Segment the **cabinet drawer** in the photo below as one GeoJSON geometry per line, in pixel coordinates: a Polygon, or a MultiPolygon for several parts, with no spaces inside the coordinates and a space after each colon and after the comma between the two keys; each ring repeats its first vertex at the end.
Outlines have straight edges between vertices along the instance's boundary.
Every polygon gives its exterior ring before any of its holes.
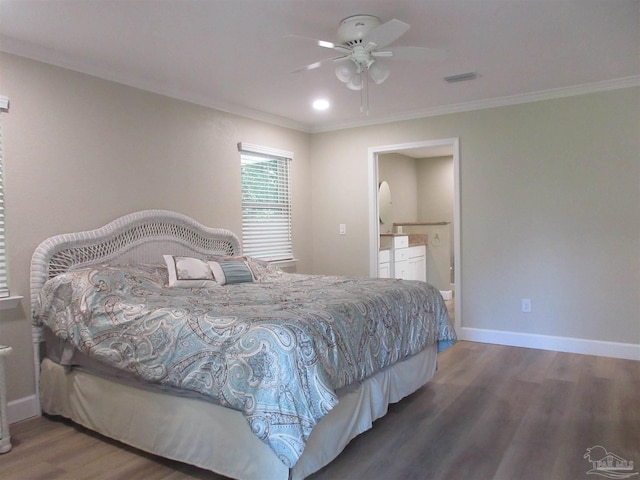
{"type": "Polygon", "coordinates": [[[394,251],[394,261],[397,262],[407,260],[409,257],[409,253],[410,249],[406,248],[399,248],[394,251]]]}
{"type": "Polygon", "coordinates": [[[406,236],[398,236],[394,237],[394,248],[404,248],[408,247],[408,236],[404,235],[406,236]]]}
{"type": "Polygon", "coordinates": [[[383,263],[391,261],[390,260],[390,250],[382,250],[380,251],[379,252],[379,263],[383,263]]]}

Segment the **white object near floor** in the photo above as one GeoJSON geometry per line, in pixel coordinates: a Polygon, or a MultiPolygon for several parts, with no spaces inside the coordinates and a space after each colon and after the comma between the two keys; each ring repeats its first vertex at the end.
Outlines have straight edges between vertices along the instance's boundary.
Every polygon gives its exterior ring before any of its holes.
{"type": "Polygon", "coordinates": [[[7,398],[4,363],[4,357],[12,352],[12,348],[5,346],[0,346],[0,454],[5,453],[11,450],[10,436],[9,429],[9,424],[7,418],[7,398]]]}

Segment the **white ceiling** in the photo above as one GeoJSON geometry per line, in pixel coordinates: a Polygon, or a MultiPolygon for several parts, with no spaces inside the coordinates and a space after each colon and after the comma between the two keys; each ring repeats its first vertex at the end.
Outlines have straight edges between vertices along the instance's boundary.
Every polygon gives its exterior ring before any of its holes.
{"type": "Polygon", "coordinates": [[[640,84],[640,0],[211,0],[0,0],[0,49],[6,51],[188,101],[310,132],[428,115],[543,97],[640,84]],[[286,37],[292,34],[333,41],[341,19],[356,14],[374,14],[384,22],[394,18],[410,23],[412,28],[393,44],[446,48],[447,59],[429,62],[389,61],[391,76],[381,85],[370,85],[368,115],[360,113],[360,93],[349,90],[337,80],[330,64],[315,70],[292,74],[295,68],[336,55],[311,43],[286,37]],[[471,71],[478,72],[479,79],[453,84],[445,83],[443,76],[471,71]],[[327,112],[313,112],[310,102],[319,97],[325,97],[333,104],[327,112]]]}

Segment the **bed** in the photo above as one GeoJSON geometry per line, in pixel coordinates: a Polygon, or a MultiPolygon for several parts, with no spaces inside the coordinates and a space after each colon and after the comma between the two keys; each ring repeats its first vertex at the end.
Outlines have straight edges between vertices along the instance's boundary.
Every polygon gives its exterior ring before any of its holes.
{"type": "Polygon", "coordinates": [[[207,227],[184,215],[164,210],[147,210],[122,217],[96,230],[60,235],[44,240],[32,255],[31,292],[37,399],[43,413],[69,418],[80,425],[150,453],[195,465],[232,478],[251,480],[301,480],[331,462],[355,436],[370,428],[374,420],[386,414],[388,404],[400,401],[430,380],[436,371],[437,353],[457,340],[438,290],[425,283],[390,279],[320,276],[285,273],[265,262],[243,256],[239,239],[229,230],[207,227]]]}

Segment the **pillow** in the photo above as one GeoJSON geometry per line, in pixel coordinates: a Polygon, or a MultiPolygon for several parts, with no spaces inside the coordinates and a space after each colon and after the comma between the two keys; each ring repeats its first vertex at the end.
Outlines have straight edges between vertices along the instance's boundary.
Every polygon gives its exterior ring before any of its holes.
{"type": "MultiPolygon", "coordinates": [[[[253,278],[253,282],[272,282],[284,278],[287,274],[278,267],[273,265],[266,261],[248,256],[223,256],[215,255],[207,257],[211,266],[212,261],[216,262],[223,261],[243,261],[249,268],[253,278]]],[[[214,272],[214,277],[217,279],[214,272]]],[[[211,268],[214,270],[215,266],[211,268]]]]}
{"type": "Polygon", "coordinates": [[[209,261],[208,264],[218,285],[253,282],[254,279],[252,271],[244,260],[240,258],[215,261],[209,261]]]}
{"type": "Polygon", "coordinates": [[[265,261],[249,257],[247,257],[247,263],[253,274],[254,280],[256,282],[272,282],[280,279],[284,279],[286,274],[280,268],[265,261]]]}
{"type": "Polygon", "coordinates": [[[207,262],[196,258],[167,255],[163,255],[167,268],[170,287],[191,288],[202,288],[216,286],[217,284],[214,279],[212,271],[207,262]]]}

